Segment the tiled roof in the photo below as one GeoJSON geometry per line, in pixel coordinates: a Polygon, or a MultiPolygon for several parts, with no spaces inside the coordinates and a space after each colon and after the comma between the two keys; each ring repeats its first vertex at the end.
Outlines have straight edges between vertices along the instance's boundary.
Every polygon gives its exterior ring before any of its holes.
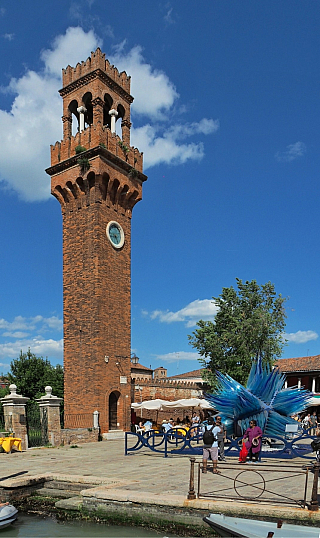
{"type": "Polygon", "coordinates": [[[153,370],[139,363],[135,364],[131,364],[131,370],[135,370],[134,371],[138,370],[142,370],[147,371],[145,370],[152,372],[153,370]]]}
{"type": "Polygon", "coordinates": [[[190,378],[200,378],[202,377],[202,373],[204,369],[205,368],[201,368],[201,369],[194,370],[186,373],[172,376],[171,376],[166,379],[186,379],[186,380],[190,378]]]}
{"type": "Polygon", "coordinates": [[[278,366],[281,371],[286,373],[293,372],[303,372],[316,371],[320,371],[320,354],[315,356],[301,357],[295,358],[283,359],[279,359],[275,364],[275,366],[278,366]]]}

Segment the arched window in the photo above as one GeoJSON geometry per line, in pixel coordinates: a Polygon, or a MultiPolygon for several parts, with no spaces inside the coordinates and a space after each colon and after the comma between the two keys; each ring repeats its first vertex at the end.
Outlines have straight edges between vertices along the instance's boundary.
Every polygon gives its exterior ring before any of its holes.
{"type": "Polygon", "coordinates": [[[111,118],[109,114],[109,112],[112,108],[113,101],[112,97],[108,94],[105,94],[104,99],[103,118],[103,125],[104,125],[110,128],[111,126],[111,118]]]}
{"type": "Polygon", "coordinates": [[[116,121],[116,133],[122,140],[122,129],[121,125],[122,121],[123,120],[125,115],[125,110],[124,108],[120,103],[117,108],[118,115],[116,121]]]}
{"type": "Polygon", "coordinates": [[[85,107],[87,111],[85,114],[85,121],[86,125],[92,125],[93,121],[93,111],[92,100],[92,96],[91,92],[87,92],[83,97],[82,100],[83,104],[85,107]]]}
{"type": "Polygon", "coordinates": [[[76,100],[72,100],[74,101],[71,101],[68,108],[71,114],[72,120],[72,134],[74,137],[77,133],[79,129],[79,114],[77,110],[78,106],[78,102],[76,100]]]}

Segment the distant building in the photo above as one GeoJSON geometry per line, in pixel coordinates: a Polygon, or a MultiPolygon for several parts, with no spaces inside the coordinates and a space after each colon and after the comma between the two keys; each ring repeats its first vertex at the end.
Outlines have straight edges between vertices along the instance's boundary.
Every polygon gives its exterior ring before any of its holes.
{"type": "Polygon", "coordinates": [[[296,386],[307,389],[313,393],[313,397],[311,403],[311,407],[320,405],[320,355],[315,356],[301,357],[296,358],[282,359],[278,360],[276,364],[282,372],[286,374],[285,388],[296,386]]]}
{"type": "Polygon", "coordinates": [[[295,386],[302,387],[314,393],[320,393],[320,355],[315,355],[317,356],[301,357],[297,358],[281,359],[276,362],[276,364],[282,372],[286,374],[286,386],[289,387],[295,386]]]}

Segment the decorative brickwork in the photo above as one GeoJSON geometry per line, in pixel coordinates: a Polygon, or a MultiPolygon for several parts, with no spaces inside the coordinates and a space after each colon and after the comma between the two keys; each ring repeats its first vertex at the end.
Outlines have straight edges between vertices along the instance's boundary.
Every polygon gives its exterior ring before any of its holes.
{"type": "Polygon", "coordinates": [[[64,139],[51,147],[51,167],[46,170],[51,176],[51,191],[61,204],[63,223],[63,266],[65,411],[66,415],[99,411],[101,432],[106,432],[112,429],[130,429],[130,396],[131,306],[131,216],[133,207],[142,197],[142,184],[147,178],[142,172],[142,154],[130,145],[130,105],[133,99],[130,94],[130,77],[111,66],[99,49],[86,60],[74,68],[68,66],[63,72],[63,87],[60,93],[63,98],[63,115],[64,139]],[[124,245],[120,248],[107,237],[106,228],[111,221],[117,223],[118,229],[124,236],[124,245]],[[122,138],[115,134],[115,118],[123,124],[122,138]],[[79,132],[72,137],[72,118],[79,122],[79,132]]]}

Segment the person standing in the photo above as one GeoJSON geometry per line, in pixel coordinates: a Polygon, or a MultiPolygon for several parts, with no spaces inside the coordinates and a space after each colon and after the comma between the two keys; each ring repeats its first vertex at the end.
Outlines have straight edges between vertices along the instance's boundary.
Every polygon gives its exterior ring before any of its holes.
{"type": "Polygon", "coordinates": [[[310,416],[311,430],[311,435],[316,435],[317,423],[317,417],[316,412],[312,412],[314,413],[310,416]]]}
{"type": "Polygon", "coordinates": [[[256,464],[258,460],[260,454],[262,443],[262,436],[263,434],[261,428],[257,424],[257,420],[251,420],[249,424],[249,428],[244,432],[243,438],[246,447],[248,451],[249,460],[256,464]]]}
{"type": "Polygon", "coordinates": [[[220,417],[219,415],[215,417],[216,424],[219,428],[220,426],[220,431],[217,435],[219,453],[218,458],[220,461],[225,462],[226,460],[225,458],[224,447],[226,436],[226,426],[222,423],[221,416],[220,417]]]}
{"type": "Polygon", "coordinates": [[[207,474],[207,463],[208,459],[211,459],[213,463],[213,474],[220,474],[217,468],[218,458],[218,444],[217,435],[220,431],[220,427],[214,424],[213,420],[210,417],[208,420],[208,425],[203,427],[203,439],[204,443],[203,450],[203,461],[202,472],[207,474]],[[211,437],[210,442],[207,441],[206,437],[211,437]],[[212,432],[211,436],[207,436],[209,432],[212,432]]]}

